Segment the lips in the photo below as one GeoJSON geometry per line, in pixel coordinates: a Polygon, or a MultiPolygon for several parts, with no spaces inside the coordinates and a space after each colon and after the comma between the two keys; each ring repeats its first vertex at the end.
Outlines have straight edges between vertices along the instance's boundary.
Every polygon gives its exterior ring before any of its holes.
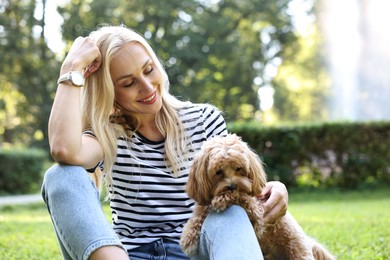
{"type": "Polygon", "coordinates": [[[156,101],[157,97],[157,91],[154,91],[153,93],[144,99],[139,101],[140,102],[144,103],[145,104],[152,104],[156,101]]]}

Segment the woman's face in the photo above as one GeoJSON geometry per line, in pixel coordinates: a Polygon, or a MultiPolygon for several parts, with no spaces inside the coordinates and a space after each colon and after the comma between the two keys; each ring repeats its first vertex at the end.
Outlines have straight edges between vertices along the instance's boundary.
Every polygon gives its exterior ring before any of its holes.
{"type": "Polygon", "coordinates": [[[121,107],[122,112],[136,117],[140,120],[146,119],[148,115],[153,117],[160,111],[162,104],[161,90],[162,84],[162,77],[160,71],[159,71],[144,47],[139,43],[129,43],[123,47],[117,55],[113,59],[110,65],[110,72],[115,88],[115,95],[117,104],[121,107]]]}

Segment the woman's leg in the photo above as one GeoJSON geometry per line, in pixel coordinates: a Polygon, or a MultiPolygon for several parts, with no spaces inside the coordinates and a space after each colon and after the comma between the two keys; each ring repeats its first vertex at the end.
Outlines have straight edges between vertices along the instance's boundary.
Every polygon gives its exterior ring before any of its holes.
{"type": "Polygon", "coordinates": [[[199,255],[192,259],[207,259],[224,260],[235,259],[246,260],[263,259],[262,253],[252,225],[244,209],[236,205],[232,205],[223,212],[213,212],[208,215],[202,227],[199,246],[199,255]]]}
{"type": "Polygon", "coordinates": [[[54,165],[46,172],[42,188],[42,195],[50,213],[64,259],[88,259],[93,252],[97,253],[97,249],[106,246],[115,246],[122,247],[121,243],[116,234],[111,227],[101,207],[99,195],[95,185],[92,181],[88,174],[82,167],[76,166],[54,165]]]}
{"type": "Polygon", "coordinates": [[[129,256],[131,260],[151,259],[172,260],[190,260],[181,250],[179,243],[177,242],[170,241],[166,239],[160,239],[154,242],[146,244],[129,251],[129,256]]]}

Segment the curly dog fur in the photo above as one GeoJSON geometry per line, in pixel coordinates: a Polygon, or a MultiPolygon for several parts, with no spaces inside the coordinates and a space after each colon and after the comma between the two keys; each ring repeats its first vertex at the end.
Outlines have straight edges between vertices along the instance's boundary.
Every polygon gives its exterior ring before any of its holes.
{"type": "Polygon", "coordinates": [[[262,249],[265,259],[315,259],[328,260],[335,259],[323,246],[310,237],[306,235],[297,222],[289,212],[276,223],[272,225],[268,225],[263,222],[263,209],[262,202],[253,196],[261,193],[266,184],[266,176],[260,158],[236,134],[230,134],[225,137],[215,137],[204,143],[199,155],[195,159],[189,175],[187,190],[188,195],[196,201],[194,213],[185,226],[181,237],[180,244],[184,252],[190,256],[195,255],[198,249],[200,230],[205,219],[212,210],[222,211],[233,204],[239,205],[245,209],[251,222],[262,249]]]}

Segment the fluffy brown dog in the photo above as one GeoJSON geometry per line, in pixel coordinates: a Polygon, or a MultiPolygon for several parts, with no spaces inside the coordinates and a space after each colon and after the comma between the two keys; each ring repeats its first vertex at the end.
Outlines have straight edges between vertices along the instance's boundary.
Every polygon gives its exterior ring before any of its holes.
{"type": "Polygon", "coordinates": [[[273,225],[267,225],[263,223],[263,209],[261,201],[253,196],[260,194],[266,183],[266,177],[260,158],[236,135],[230,134],[225,137],[215,137],[204,143],[199,155],[194,161],[190,173],[187,188],[187,194],[197,202],[194,213],[184,228],[180,243],[183,250],[187,255],[191,256],[197,253],[200,231],[205,218],[212,210],[222,211],[232,204],[238,204],[245,209],[253,226],[265,259],[324,259],[328,260],[335,259],[325,248],[304,233],[302,229],[289,212],[273,225]]]}

